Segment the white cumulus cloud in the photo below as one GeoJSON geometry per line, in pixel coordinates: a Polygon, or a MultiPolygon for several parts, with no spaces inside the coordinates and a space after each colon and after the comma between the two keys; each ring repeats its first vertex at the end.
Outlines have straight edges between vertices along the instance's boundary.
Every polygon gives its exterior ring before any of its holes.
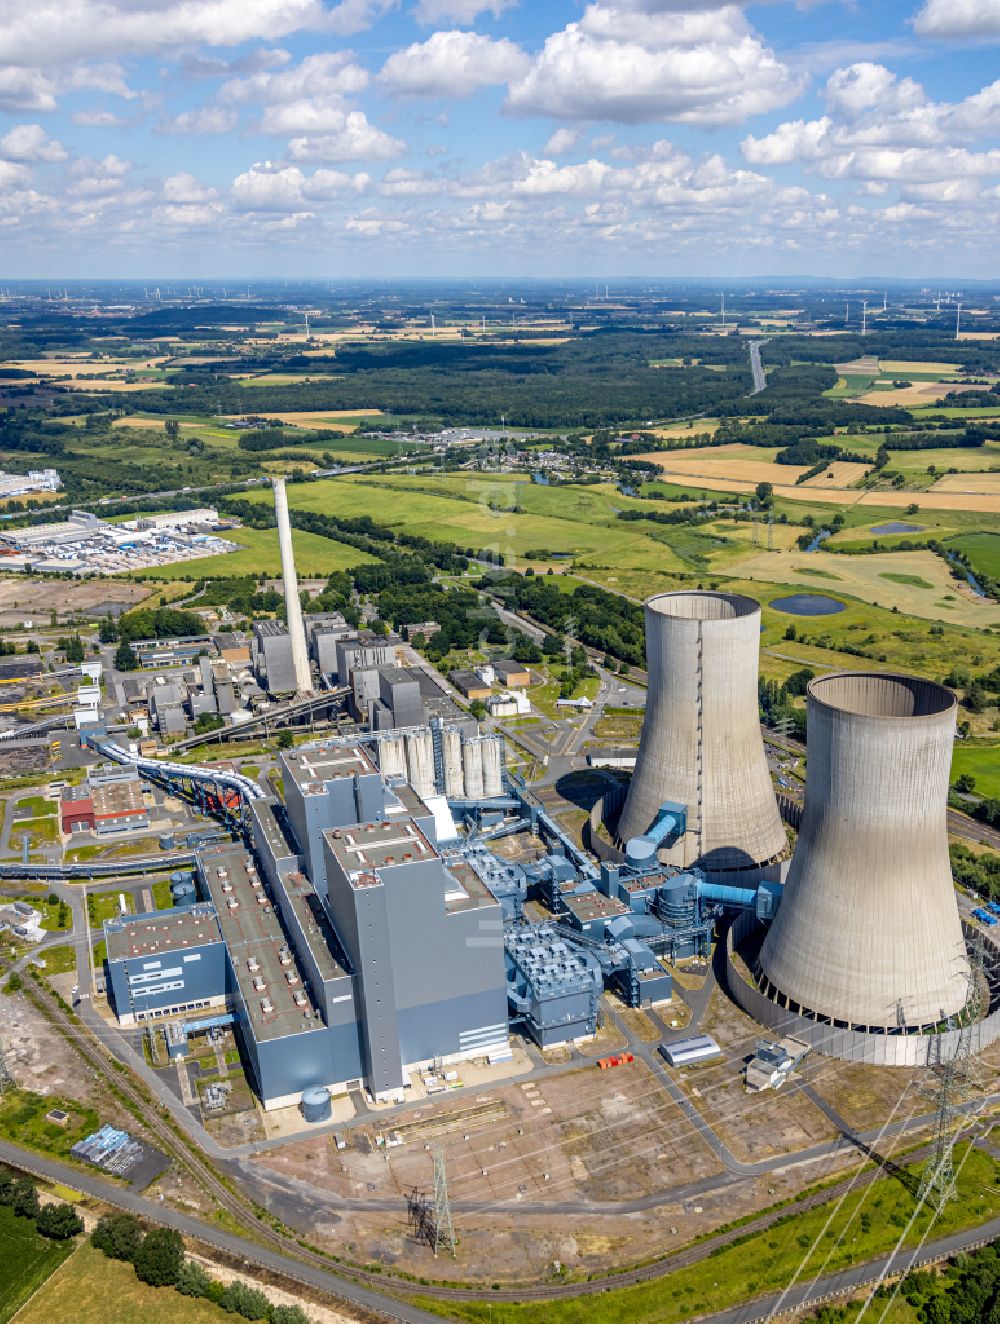
{"type": "Polygon", "coordinates": [[[158,127],[160,132],[181,135],[214,135],[231,133],[238,126],[239,116],[238,111],[217,106],[202,106],[178,114],[161,122],[158,127]]]}
{"type": "Polygon", "coordinates": [[[413,16],[418,23],[429,26],[445,22],[451,22],[467,25],[472,24],[481,14],[490,13],[495,20],[505,11],[515,7],[520,0],[419,0],[413,11],[413,16]]]}
{"type": "Polygon", "coordinates": [[[517,45],[506,38],[497,40],[471,32],[452,30],[436,32],[423,43],[415,43],[391,55],[380,72],[379,79],[395,93],[414,96],[459,98],[466,97],[483,87],[503,83],[527,73],[530,60],[517,45]]]}
{"type": "Polygon", "coordinates": [[[927,0],[914,19],[915,30],[922,35],[946,38],[987,38],[1000,36],[1000,0],[927,0]]]}
{"type": "Polygon", "coordinates": [[[656,5],[653,10],[602,2],[588,5],[582,19],[549,36],[527,72],[511,84],[508,105],[513,112],[547,114],[561,118],[631,122],[671,120],[705,124],[730,124],[785,104],[803,91],[804,79],[791,71],[749,26],[741,10],[733,4],[703,12],[674,12],[673,7],[656,5]]]}
{"type": "Polygon", "coordinates": [[[25,162],[48,162],[61,161],[67,159],[67,152],[61,143],[49,137],[40,124],[17,124],[0,139],[0,154],[10,160],[25,162]]]}

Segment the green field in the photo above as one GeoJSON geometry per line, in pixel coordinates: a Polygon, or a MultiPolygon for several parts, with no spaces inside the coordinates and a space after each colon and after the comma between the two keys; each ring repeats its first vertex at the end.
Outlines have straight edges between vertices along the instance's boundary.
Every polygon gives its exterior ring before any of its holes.
{"type": "MultiPolygon", "coordinates": [[[[495,1324],[680,1324],[700,1314],[714,1313],[784,1287],[797,1270],[807,1282],[816,1272],[831,1273],[875,1257],[895,1245],[915,1206],[912,1194],[896,1178],[881,1178],[875,1194],[862,1190],[848,1196],[825,1229],[832,1212],[829,1203],[805,1212],[790,1210],[786,1220],[681,1270],[635,1287],[607,1291],[599,1294],[526,1305],[441,1303],[436,1308],[444,1317],[495,1324]]],[[[930,1223],[937,1237],[990,1219],[995,1201],[996,1164],[987,1154],[973,1150],[959,1171],[959,1197],[935,1217],[928,1207],[919,1213],[906,1245],[915,1245],[930,1223]]]]}
{"type": "Polygon", "coordinates": [[[949,540],[949,548],[962,552],[968,556],[974,572],[979,572],[993,578],[1000,578],[1000,533],[981,532],[962,536],[949,540]]]}
{"type": "Polygon", "coordinates": [[[62,1269],[41,1288],[18,1317],[18,1324],[218,1324],[238,1318],[210,1303],[186,1297],[171,1289],[148,1287],[138,1280],[131,1264],[108,1259],[87,1242],[82,1242],[62,1269]]]}
{"type": "Polygon", "coordinates": [[[45,1153],[61,1157],[67,1157],[73,1145],[97,1129],[100,1124],[99,1116],[95,1110],[54,1094],[44,1096],[15,1088],[4,1095],[0,1101],[0,1134],[17,1144],[45,1153]],[[69,1113],[69,1122],[64,1128],[45,1121],[47,1113],[53,1108],[61,1108],[69,1113]]]}
{"type": "MultiPolygon", "coordinates": [[[[46,1281],[68,1256],[72,1249],[72,1244],[50,1241],[38,1235],[32,1221],[18,1217],[9,1207],[0,1207],[0,1245],[4,1249],[0,1260],[0,1324],[5,1324],[46,1281]]],[[[50,1316],[48,1324],[59,1319],[74,1319],[75,1311],[63,1316],[50,1316]]]]}
{"type": "MultiPolygon", "coordinates": [[[[159,579],[240,577],[262,573],[277,575],[281,570],[277,531],[240,528],[225,535],[227,539],[240,544],[241,551],[133,572],[133,577],[159,579]]],[[[293,530],[293,542],[299,578],[324,578],[330,574],[374,559],[366,553],[346,544],[305,531],[293,530]]]]}
{"type": "Polygon", "coordinates": [[[988,743],[956,741],[952,761],[952,781],[964,773],[975,777],[975,791],[986,797],[1000,797],[1000,746],[992,742],[988,743]]]}
{"type": "Polygon", "coordinates": [[[44,973],[46,977],[57,974],[75,972],[77,967],[75,947],[67,945],[61,945],[49,948],[39,955],[45,962],[44,973]]]}

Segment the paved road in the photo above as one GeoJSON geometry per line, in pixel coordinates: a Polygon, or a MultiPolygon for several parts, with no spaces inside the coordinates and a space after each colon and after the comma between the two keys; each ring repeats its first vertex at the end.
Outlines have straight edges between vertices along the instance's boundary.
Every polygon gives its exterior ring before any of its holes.
{"type": "Polygon", "coordinates": [[[761,349],[769,341],[765,340],[750,341],[749,348],[752,374],[753,378],[753,387],[750,394],[757,395],[766,389],[766,375],[761,362],[761,349]]]}

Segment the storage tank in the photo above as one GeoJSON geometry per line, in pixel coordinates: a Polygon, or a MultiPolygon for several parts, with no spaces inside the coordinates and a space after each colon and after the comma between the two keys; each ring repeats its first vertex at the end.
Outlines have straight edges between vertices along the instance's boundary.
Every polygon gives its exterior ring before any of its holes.
{"type": "Polygon", "coordinates": [[[432,736],[430,730],[416,730],[406,733],[405,744],[408,781],[417,794],[423,798],[435,795],[435,784],[432,736]]]}
{"type": "Polygon", "coordinates": [[[502,768],[502,736],[491,736],[484,738],[482,747],[483,767],[483,785],[484,795],[488,798],[500,797],[503,793],[502,768]]]}
{"type": "Polygon", "coordinates": [[[330,1092],[326,1087],[310,1087],[303,1092],[301,1102],[301,1110],[304,1120],[309,1123],[319,1123],[331,1120],[332,1116],[332,1104],[330,1092]]]}
{"type": "Polygon", "coordinates": [[[464,778],[464,794],[466,799],[477,800],[484,798],[483,777],[483,743],[478,737],[463,742],[462,751],[464,778]]]}
{"type": "Polygon", "coordinates": [[[407,774],[407,767],[405,747],[403,737],[398,735],[383,737],[378,743],[378,760],[380,770],[384,778],[405,778],[407,774]]]}
{"type": "Polygon", "coordinates": [[[171,851],[175,849],[175,837],[173,833],[164,833],[159,838],[159,846],[161,850],[171,851]]]}
{"type": "Polygon", "coordinates": [[[444,794],[451,797],[460,798],[464,795],[464,780],[462,762],[461,733],[455,728],[443,728],[441,732],[441,744],[444,775],[444,794]]]}
{"type": "Polygon", "coordinates": [[[943,686],[911,676],[870,673],[837,673],[812,680],[808,687],[808,775],[800,834],[780,904],[760,954],[760,967],[773,993],[809,1011],[862,1028],[930,1025],[960,1010],[966,1002],[969,968],[949,860],[946,812],[957,708],[955,696],[943,686]]]}
{"type": "Polygon", "coordinates": [[[667,838],[658,850],[660,860],[683,868],[697,866],[709,872],[747,871],[780,858],[788,848],[766,761],[759,722],[758,669],[761,606],[749,597],[724,593],[687,591],[654,596],[644,604],[648,682],[646,710],[635,769],[616,833],[622,844],[647,832],[665,801],[686,806],[686,830],[676,839],[667,838]]]}

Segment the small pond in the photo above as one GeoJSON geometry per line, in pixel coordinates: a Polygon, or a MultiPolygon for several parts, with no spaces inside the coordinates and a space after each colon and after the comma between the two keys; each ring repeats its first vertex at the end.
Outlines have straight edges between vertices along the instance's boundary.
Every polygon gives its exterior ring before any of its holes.
{"type": "Polygon", "coordinates": [[[799,593],[771,600],[770,606],[784,613],[801,616],[819,616],[836,614],[844,610],[846,604],[836,599],[823,595],[799,593]]]}
{"type": "Polygon", "coordinates": [[[926,526],[919,526],[902,522],[889,522],[881,525],[872,527],[871,532],[877,535],[899,534],[920,532],[924,530],[926,526]]]}

